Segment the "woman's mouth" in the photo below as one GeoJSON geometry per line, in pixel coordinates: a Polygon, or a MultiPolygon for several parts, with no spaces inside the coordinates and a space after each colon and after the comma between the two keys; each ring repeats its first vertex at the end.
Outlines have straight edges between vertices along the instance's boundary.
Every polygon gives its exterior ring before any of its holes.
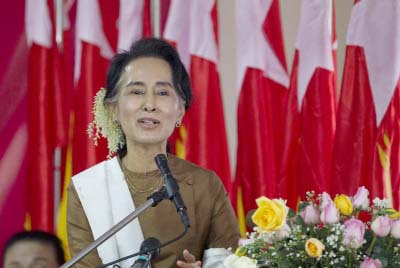
{"type": "Polygon", "coordinates": [[[137,121],[141,127],[148,129],[154,128],[158,126],[160,123],[160,121],[156,119],[152,118],[141,118],[137,120],[137,121]]]}

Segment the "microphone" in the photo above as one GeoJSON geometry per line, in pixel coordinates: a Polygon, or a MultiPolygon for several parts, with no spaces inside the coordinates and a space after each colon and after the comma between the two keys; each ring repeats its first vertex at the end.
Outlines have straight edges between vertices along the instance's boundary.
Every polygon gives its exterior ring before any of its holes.
{"type": "Polygon", "coordinates": [[[164,179],[165,192],[166,192],[168,198],[174,203],[183,223],[186,228],[190,228],[190,223],[189,218],[187,214],[186,208],[183,201],[179,191],[179,186],[176,180],[171,173],[169,168],[167,159],[164,154],[159,154],[155,157],[155,161],[164,179]]]}
{"type": "Polygon", "coordinates": [[[130,268],[144,268],[149,266],[151,260],[158,257],[160,253],[160,248],[161,244],[159,240],[153,237],[150,237],[143,241],[140,248],[140,251],[146,251],[148,252],[144,254],[139,256],[130,268]]]}

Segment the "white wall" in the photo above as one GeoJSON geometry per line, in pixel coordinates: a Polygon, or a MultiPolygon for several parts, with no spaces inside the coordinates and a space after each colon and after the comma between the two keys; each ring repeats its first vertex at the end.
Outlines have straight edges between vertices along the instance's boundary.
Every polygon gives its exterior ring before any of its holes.
{"type": "MultiPolygon", "coordinates": [[[[219,20],[220,62],[219,69],[220,69],[226,126],[228,138],[232,171],[234,172],[236,163],[237,133],[237,102],[238,98],[237,91],[237,87],[235,84],[235,26],[235,0],[218,0],[219,20]]],[[[294,47],[300,13],[300,0],[280,0],[281,18],[284,38],[286,59],[289,72],[291,69],[294,53],[294,47]]],[[[342,72],[345,53],[345,44],[347,28],[353,2],[350,0],[335,0],[336,24],[336,29],[338,41],[337,61],[338,63],[338,80],[341,81],[342,72]]]]}

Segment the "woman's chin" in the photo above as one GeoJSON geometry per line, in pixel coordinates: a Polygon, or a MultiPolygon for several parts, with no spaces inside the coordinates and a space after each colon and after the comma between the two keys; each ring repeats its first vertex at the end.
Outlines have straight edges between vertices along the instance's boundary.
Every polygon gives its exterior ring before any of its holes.
{"type": "Polygon", "coordinates": [[[158,136],[147,135],[147,136],[142,137],[138,137],[131,141],[131,144],[134,145],[138,146],[155,147],[159,146],[161,148],[165,147],[165,146],[167,142],[167,138],[162,138],[158,136]]]}

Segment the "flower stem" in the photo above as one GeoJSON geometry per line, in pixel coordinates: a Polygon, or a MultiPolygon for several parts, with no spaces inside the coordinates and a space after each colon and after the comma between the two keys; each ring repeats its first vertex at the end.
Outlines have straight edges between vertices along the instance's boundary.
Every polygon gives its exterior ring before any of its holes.
{"type": "Polygon", "coordinates": [[[371,243],[367,251],[367,254],[369,257],[373,249],[375,243],[377,239],[377,238],[378,237],[374,236],[372,241],[371,242],[371,243]]]}
{"type": "Polygon", "coordinates": [[[352,262],[352,256],[351,252],[349,252],[348,257],[348,266],[346,267],[352,267],[352,264],[351,266],[352,262]]]}
{"type": "Polygon", "coordinates": [[[356,211],[355,218],[358,219],[359,217],[360,210],[357,209],[356,211]]]}
{"type": "Polygon", "coordinates": [[[392,248],[393,240],[391,237],[389,241],[387,244],[386,252],[390,252],[388,251],[392,248]]]}

